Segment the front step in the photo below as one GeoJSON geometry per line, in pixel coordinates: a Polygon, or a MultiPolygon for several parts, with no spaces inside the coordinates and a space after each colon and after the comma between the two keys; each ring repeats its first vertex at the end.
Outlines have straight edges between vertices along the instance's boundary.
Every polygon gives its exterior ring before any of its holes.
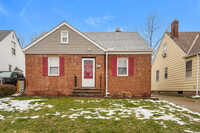
{"type": "Polygon", "coordinates": [[[72,96],[75,96],[78,97],[76,96],[81,97],[102,97],[103,96],[103,92],[101,88],[74,88],[72,92],[72,96]]]}

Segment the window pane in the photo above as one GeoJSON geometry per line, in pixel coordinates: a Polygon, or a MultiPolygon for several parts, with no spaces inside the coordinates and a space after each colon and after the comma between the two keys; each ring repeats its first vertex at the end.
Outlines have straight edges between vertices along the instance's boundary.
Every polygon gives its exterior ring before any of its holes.
{"type": "Polygon", "coordinates": [[[63,33],[63,38],[67,38],[67,33],[63,33]]]}
{"type": "Polygon", "coordinates": [[[63,42],[67,42],[67,38],[63,38],[63,42]]]}
{"type": "Polygon", "coordinates": [[[163,52],[166,52],[167,50],[167,44],[164,44],[163,47],[163,52]]]}
{"type": "Polygon", "coordinates": [[[58,66],[58,59],[50,59],[50,67],[54,66],[58,66]]]}
{"type": "Polygon", "coordinates": [[[50,67],[50,74],[58,74],[58,67],[50,67]]]}
{"type": "Polygon", "coordinates": [[[15,43],[13,41],[11,44],[11,48],[14,48],[15,50],[15,43]]]}
{"type": "Polygon", "coordinates": [[[187,63],[186,61],[186,69],[191,69],[192,67],[192,61],[188,61],[187,63]]]}
{"type": "Polygon", "coordinates": [[[186,70],[186,77],[192,77],[192,70],[188,70],[187,72],[186,70]]]}
{"type": "Polygon", "coordinates": [[[118,67],[127,67],[127,59],[118,59],[118,67]]]}
{"type": "Polygon", "coordinates": [[[121,75],[127,75],[127,67],[122,67],[118,68],[118,74],[121,75]]]}

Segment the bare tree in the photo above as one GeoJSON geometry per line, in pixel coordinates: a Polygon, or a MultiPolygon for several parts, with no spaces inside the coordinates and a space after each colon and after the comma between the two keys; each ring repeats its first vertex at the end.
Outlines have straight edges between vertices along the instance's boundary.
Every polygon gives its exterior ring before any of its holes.
{"type": "Polygon", "coordinates": [[[144,24],[144,28],[142,30],[145,39],[151,48],[155,49],[157,45],[158,45],[162,38],[162,34],[158,34],[161,28],[161,23],[159,18],[157,14],[149,14],[148,16],[147,14],[146,21],[144,24]]]}
{"type": "Polygon", "coordinates": [[[25,46],[25,39],[23,34],[22,33],[18,33],[18,39],[22,48],[26,47],[25,46]]]}
{"type": "Polygon", "coordinates": [[[38,36],[38,35],[35,31],[32,35],[31,33],[30,40],[32,43],[38,36]]]}

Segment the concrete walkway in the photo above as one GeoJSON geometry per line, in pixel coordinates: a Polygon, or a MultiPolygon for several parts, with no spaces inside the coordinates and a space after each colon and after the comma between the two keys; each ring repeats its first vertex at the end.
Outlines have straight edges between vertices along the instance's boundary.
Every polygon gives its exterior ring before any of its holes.
{"type": "Polygon", "coordinates": [[[200,113],[200,99],[194,99],[186,97],[171,96],[161,95],[152,94],[152,97],[156,97],[160,99],[158,100],[165,100],[176,104],[177,105],[184,107],[192,111],[200,113]]]}

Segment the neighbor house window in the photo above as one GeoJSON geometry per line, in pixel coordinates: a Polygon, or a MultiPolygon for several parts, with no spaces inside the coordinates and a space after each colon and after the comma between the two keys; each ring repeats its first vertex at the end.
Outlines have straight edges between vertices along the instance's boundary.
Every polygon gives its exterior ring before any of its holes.
{"type": "Polygon", "coordinates": [[[185,73],[186,78],[188,78],[192,77],[192,60],[188,61],[186,63],[186,75],[185,73]]]}
{"type": "Polygon", "coordinates": [[[48,58],[48,68],[49,72],[48,73],[49,76],[59,76],[59,58],[55,57],[51,57],[53,58],[48,58]]]}
{"type": "Polygon", "coordinates": [[[167,79],[168,77],[168,69],[169,68],[165,67],[165,73],[164,78],[167,79]]]}
{"type": "Polygon", "coordinates": [[[10,73],[12,69],[12,65],[9,65],[9,71],[10,73]]]}
{"type": "Polygon", "coordinates": [[[11,44],[11,51],[12,55],[16,55],[16,46],[15,42],[12,41],[11,44]]]}
{"type": "Polygon", "coordinates": [[[118,58],[117,61],[117,75],[120,76],[128,76],[128,58],[118,58]]]}
{"type": "Polygon", "coordinates": [[[157,70],[156,73],[156,80],[158,83],[159,79],[159,70],[157,70]]]}
{"type": "Polygon", "coordinates": [[[167,51],[167,44],[163,44],[163,53],[166,53],[167,51]]]}
{"type": "Polygon", "coordinates": [[[61,31],[61,43],[68,43],[68,31],[61,31]]]}

